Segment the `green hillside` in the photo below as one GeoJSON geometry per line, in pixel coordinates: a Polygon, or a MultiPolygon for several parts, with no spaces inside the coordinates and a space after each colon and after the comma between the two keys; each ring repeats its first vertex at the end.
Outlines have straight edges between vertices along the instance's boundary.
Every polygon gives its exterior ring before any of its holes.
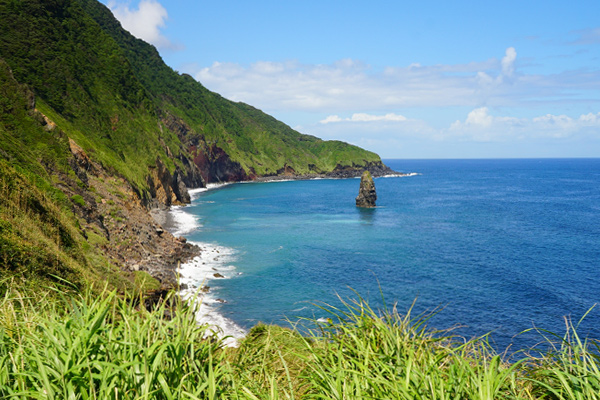
{"type": "Polygon", "coordinates": [[[382,172],[386,168],[376,154],[339,141],[326,141],[296,132],[283,123],[247,104],[232,102],[208,90],[188,75],[181,75],[165,65],[155,48],[125,31],[107,8],[95,0],[0,0],[0,261],[0,276],[19,276],[29,283],[66,280],[79,287],[98,281],[123,290],[131,290],[137,285],[157,287],[150,274],[164,284],[173,284],[175,264],[195,251],[190,246],[162,231],[146,210],[189,202],[187,187],[200,187],[210,182],[247,180],[278,175],[311,176],[333,173],[359,174],[366,168],[382,172]]]}
{"type": "Polygon", "coordinates": [[[125,32],[106,7],[94,0],[0,0],[0,399],[529,399],[600,399],[600,342],[577,336],[576,326],[567,318],[565,336],[539,329],[540,349],[516,351],[510,356],[496,353],[486,336],[469,340],[427,326],[432,314],[399,316],[395,306],[376,312],[360,296],[339,308],[322,305],[330,319],[292,321],[296,329],[257,324],[235,348],[229,348],[205,326],[199,326],[193,309],[175,295],[178,264],[198,254],[198,248],[164,231],[151,212],[189,201],[188,187],[200,187],[209,182],[242,180],[273,176],[359,176],[367,168],[374,176],[388,171],[377,155],[339,141],[327,141],[301,134],[251,106],[223,99],[186,75],[180,75],[164,64],[155,48],[125,32]]]}
{"type": "Polygon", "coordinates": [[[188,75],[180,75],[164,64],[155,48],[132,36],[125,32],[107,9],[94,0],[83,0],[86,10],[94,19],[119,45],[135,71],[136,76],[148,91],[151,97],[161,110],[161,119],[168,121],[174,117],[183,119],[186,125],[182,140],[194,142],[198,140],[207,144],[213,144],[223,149],[233,160],[240,163],[244,171],[251,176],[276,174],[286,164],[300,174],[312,172],[327,172],[333,170],[338,164],[363,166],[368,162],[381,162],[378,156],[357,147],[345,144],[336,146],[312,136],[300,134],[281,122],[246,104],[228,101],[217,94],[209,91],[188,75]]]}
{"type": "Polygon", "coordinates": [[[50,132],[42,125],[43,117],[32,108],[33,94],[27,87],[16,83],[6,62],[0,61],[0,293],[4,292],[9,278],[18,278],[21,285],[36,287],[49,284],[53,286],[65,284],[72,288],[83,288],[102,281],[122,290],[133,289],[133,280],[129,280],[88,241],[75,211],[76,201],[85,202],[85,184],[79,180],[69,164],[69,140],[63,132],[50,132]]]}
{"type": "MultiPolygon", "coordinates": [[[[370,163],[381,163],[378,155],[347,144],[333,144],[295,131],[284,124],[248,105],[229,101],[209,91],[189,76],[179,74],[164,64],[155,48],[124,31],[108,9],[95,0],[45,1],[0,1],[0,56],[10,65],[17,80],[30,86],[36,95],[37,107],[87,151],[93,151],[96,159],[125,177],[144,193],[146,187],[147,168],[154,165],[157,157],[165,163],[171,173],[178,167],[183,170],[194,158],[205,181],[250,179],[257,176],[274,175],[288,167],[297,174],[326,173],[339,166],[364,166],[370,163]]],[[[201,182],[184,174],[190,186],[201,182]]]]}

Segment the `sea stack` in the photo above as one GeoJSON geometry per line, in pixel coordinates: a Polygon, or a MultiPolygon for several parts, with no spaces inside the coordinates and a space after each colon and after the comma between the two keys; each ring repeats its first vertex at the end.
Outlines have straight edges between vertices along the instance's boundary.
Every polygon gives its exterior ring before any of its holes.
{"type": "Polygon", "coordinates": [[[369,171],[364,171],[362,175],[360,184],[359,193],[356,199],[356,206],[366,208],[372,208],[376,206],[375,201],[376,203],[377,196],[375,188],[374,181],[369,171]]]}

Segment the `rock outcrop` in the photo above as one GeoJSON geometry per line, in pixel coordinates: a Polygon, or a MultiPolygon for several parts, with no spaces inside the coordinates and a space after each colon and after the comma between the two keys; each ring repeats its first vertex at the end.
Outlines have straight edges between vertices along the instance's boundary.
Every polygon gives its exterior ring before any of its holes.
{"type": "Polygon", "coordinates": [[[329,178],[338,178],[342,179],[351,178],[362,176],[362,174],[366,169],[374,177],[379,177],[389,175],[403,175],[395,171],[394,171],[380,161],[375,162],[366,162],[362,165],[353,164],[351,165],[342,165],[338,164],[333,171],[323,174],[329,178]]]}
{"type": "Polygon", "coordinates": [[[361,177],[359,192],[358,196],[356,198],[356,206],[366,208],[372,208],[376,206],[376,202],[377,196],[373,178],[369,171],[364,171],[361,177]]]}
{"type": "Polygon", "coordinates": [[[80,230],[90,243],[101,251],[106,262],[118,267],[124,272],[124,276],[130,279],[140,271],[145,271],[160,282],[162,288],[171,288],[177,285],[177,269],[179,264],[196,256],[201,252],[198,247],[187,242],[185,238],[176,238],[155,221],[148,209],[152,205],[162,208],[169,205],[189,202],[189,196],[180,170],[176,169],[173,177],[159,158],[156,162],[156,167],[152,169],[149,181],[153,204],[142,198],[132,185],[122,177],[114,176],[99,163],[93,160],[73,139],[68,138],[71,155],[69,165],[84,185],[78,184],[66,174],[61,175],[61,188],[68,198],[80,197],[81,201],[72,203],[74,212],[77,217],[80,230]]]}
{"type": "Polygon", "coordinates": [[[160,207],[169,207],[173,205],[185,204],[190,202],[190,196],[188,192],[183,171],[178,166],[172,175],[159,157],[157,157],[155,165],[150,168],[149,173],[146,179],[149,189],[150,199],[145,199],[146,204],[149,208],[160,207]]]}
{"type": "Polygon", "coordinates": [[[208,144],[204,138],[200,138],[198,141],[190,146],[189,150],[193,157],[193,162],[201,172],[205,183],[234,182],[252,180],[253,176],[246,173],[239,162],[233,161],[227,153],[221,148],[214,144],[208,144]]]}

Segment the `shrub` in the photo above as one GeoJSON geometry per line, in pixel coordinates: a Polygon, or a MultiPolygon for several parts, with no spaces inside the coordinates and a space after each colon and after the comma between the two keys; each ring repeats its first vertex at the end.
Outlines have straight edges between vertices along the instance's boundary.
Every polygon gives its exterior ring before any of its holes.
{"type": "Polygon", "coordinates": [[[82,196],[80,195],[74,195],[71,197],[71,201],[77,205],[81,207],[85,207],[86,203],[82,196]]]}

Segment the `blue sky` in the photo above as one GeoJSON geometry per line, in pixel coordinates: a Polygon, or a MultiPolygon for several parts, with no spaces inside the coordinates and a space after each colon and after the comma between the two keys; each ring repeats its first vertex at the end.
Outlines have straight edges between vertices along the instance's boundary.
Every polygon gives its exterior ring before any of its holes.
{"type": "Polygon", "coordinates": [[[419,2],[330,0],[268,1],[103,0],[127,30],[157,47],[166,63],[177,71],[190,74],[208,88],[234,101],[243,101],[265,111],[303,133],[350,142],[378,153],[385,158],[600,157],[600,0],[557,1],[423,1],[419,2]]]}

